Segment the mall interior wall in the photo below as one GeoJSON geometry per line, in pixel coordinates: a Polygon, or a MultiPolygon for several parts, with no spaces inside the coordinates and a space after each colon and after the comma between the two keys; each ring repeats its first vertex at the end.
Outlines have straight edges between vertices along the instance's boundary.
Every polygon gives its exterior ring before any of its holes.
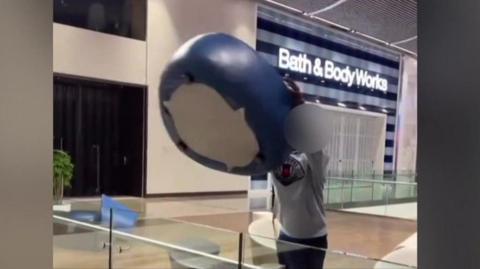
{"type": "Polygon", "coordinates": [[[418,134],[417,111],[417,59],[409,56],[403,56],[403,64],[402,85],[400,94],[399,107],[398,128],[397,139],[398,143],[396,157],[397,158],[396,165],[397,173],[404,174],[408,174],[415,173],[416,169],[417,151],[417,132],[418,134]]]}
{"type": "Polygon", "coordinates": [[[146,194],[150,194],[246,191],[250,185],[247,177],[235,176],[210,170],[201,166],[179,153],[168,137],[161,121],[158,105],[158,89],[161,73],[175,50],[189,38],[208,32],[223,32],[231,34],[241,39],[253,47],[255,46],[256,12],[256,3],[252,1],[221,0],[203,1],[147,0],[147,37],[145,41],[108,34],[57,23],[53,24],[53,46],[54,56],[53,69],[55,73],[71,76],[148,86],[148,106],[147,161],[146,194]]]}
{"type": "Polygon", "coordinates": [[[139,40],[108,34],[57,23],[53,24],[53,69],[56,73],[89,78],[125,83],[141,85],[146,85],[146,42],[139,40]]]}
{"type": "Polygon", "coordinates": [[[0,5],[0,32],[2,36],[2,42],[0,46],[0,80],[2,84],[0,91],[0,178],[1,182],[0,193],[0,236],[1,240],[0,265],[1,269],[51,268],[52,264],[52,134],[53,130],[52,61],[52,0],[1,0],[0,5]]]}
{"type": "Polygon", "coordinates": [[[149,92],[148,119],[147,194],[176,193],[208,192],[245,191],[249,188],[249,181],[247,177],[230,175],[225,173],[217,172],[201,166],[186,157],[178,151],[168,137],[161,122],[157,91],[161,73],[174,51],[187,40],[199,34],[210,32],[224,32],[234,35],[253,47],[255,46],[256,13],[256,3],[252,1],[224,0],[194,1],[162,0],[150,0],[148,4],[147,43],[148,78],[149,92]]]}
{"type": "MultiPolygon", "coordinates": [[[[158,89],[161,73],[175,50],[189,38],[208,32],[224,32],[234,35],[253,47],[256,47],[257,27],[257,5],[255,1],[219,0],[186,1],[166,0],[147,0],[147,29],[146,40],[140,40],[54,23],[53,28],[53,71],[60,74],[131,84],[144,85],[148,87],[146,182],[146,195],[178,193],[247,191],[250,183],[247,177],[231,175],[210,170],[194,162],[179,152],[169,138],[161,121],[158,102],[158,89]]],[[[410,149],[401,150],[403,144],[411,148],[411,143],[399,143],[399,152],[404,153],[410,149]]],[[[400,162],[412,163],[411,159],[400,162]]]]}

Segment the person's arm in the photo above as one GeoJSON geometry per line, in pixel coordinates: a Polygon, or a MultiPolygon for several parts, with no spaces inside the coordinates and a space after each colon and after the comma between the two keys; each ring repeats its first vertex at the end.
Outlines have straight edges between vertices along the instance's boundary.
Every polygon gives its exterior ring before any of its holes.
{"type": "Polygon", "coordinates": [[[323,194],[324,188],[326,181],[326,171],[329,158],[323,151],[319,151],[311,154],[306,154],[307,158],[308,158],[309,168],[311,170],[312,176],[311,182],[314,193],[314,197],[317,201],[319,206],[323,206],[324,203],[323,198],[323,194]]]}
{"type": "Polygon", "coordinates": [[[322,184],[324,184],[326,180],[326,171],[329,159],[327,155],[321,150],[319,151],[314,153],[306,154],[306,155],[308,159],[309,166],[312,172],[314,180],[322,184]]]}

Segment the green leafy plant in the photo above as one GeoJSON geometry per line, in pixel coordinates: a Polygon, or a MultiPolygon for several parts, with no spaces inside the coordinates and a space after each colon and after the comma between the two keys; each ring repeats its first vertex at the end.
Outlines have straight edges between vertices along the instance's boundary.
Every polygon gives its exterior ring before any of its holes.
{"type": "Polygon", "coordinates": [[[54,150],[53,167],[53,188],[54,200],[57,202],[63,200],[63,188],[71,188],[71,183],[73,176],[74,165],[69,154],[64,151],[60,150],[54,150]]]}

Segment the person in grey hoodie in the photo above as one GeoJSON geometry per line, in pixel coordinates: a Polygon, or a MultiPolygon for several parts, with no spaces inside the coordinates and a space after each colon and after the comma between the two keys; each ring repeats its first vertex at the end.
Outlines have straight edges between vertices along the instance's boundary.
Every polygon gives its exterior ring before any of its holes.
{"type": "Polygon", "coordinates": [[[321,151],[312,154],[308,154],[297,152],[291,154],[281,167],[277,168],[273,173],[273,182],[276,202],[274,210],[281,225],[281,229],[279,237],[280,242],[277,244],[278,256],[280,264],[285,265],[287,269],[305,268],[318,269],[322,269],[325,256],[325,251],[328,247],[326,218],[323,200],[323,192],[325,181],[325,171],[328,161],[328,157],[321,151]],[[311,248],[282,243],[281,241],[285,241],[313,247],[311,248]]]}
{"type": "MultiPolygon", "coordinates": [[[[295,151],[291,153],[281,166],[272,171],[274,192],[273,206],[274,218],[278,218],[281,225],[277,246],[277,251],[280,264],[284,265],[288,269],[322,269],[325,257],[325,251],[328,247],[326,218],[325,213],[323,192],[326,179],[326,169],[328,162],[328,156],[321,150],[311,153],[306,153],[295,151]],[[282,241],[295,243],[300,245],[281,243],[282,241]],[[311,246],[303,247],[299,245],[311,246]]],[[[285,81],[296,97],[294,107],[305,103],[299,87],[290,79],[285,79],[285,81]]]]}

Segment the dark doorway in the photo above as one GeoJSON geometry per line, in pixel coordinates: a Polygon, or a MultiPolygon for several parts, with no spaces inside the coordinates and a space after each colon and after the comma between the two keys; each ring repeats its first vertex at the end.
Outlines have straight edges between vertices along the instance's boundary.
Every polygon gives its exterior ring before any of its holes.
{"type": "Polygon", "coordinates": [[[54,76],[54,148],[62,149],[71,155],[75,166],[72,188],[64,193],[68,196],[96,196],[101,194],[114,195],[143,196],[145,161],[146,88],[142,86],[135,86],[59,76],[54,76]]]}

